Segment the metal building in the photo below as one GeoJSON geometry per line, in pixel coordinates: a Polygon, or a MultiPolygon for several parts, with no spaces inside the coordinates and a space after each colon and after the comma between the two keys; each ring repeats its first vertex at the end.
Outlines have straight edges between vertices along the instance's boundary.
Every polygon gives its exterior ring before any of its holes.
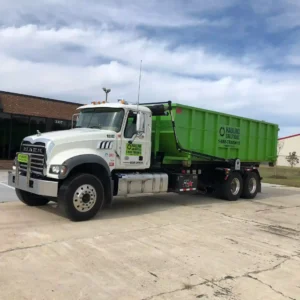
{"type": "MultiPolygon", "coordinates": [[[[291,153],[295,151],[300,161],[300,134],[297,134],[289,136],[278,139],[278,146],[277,150],[278,155],[277,164],[279,166],[291,166],[287,160],[286,157],[291,153]]],[[[300,167],[300,162],[299,164],[295,165],[295,167],[300,167]]]]}

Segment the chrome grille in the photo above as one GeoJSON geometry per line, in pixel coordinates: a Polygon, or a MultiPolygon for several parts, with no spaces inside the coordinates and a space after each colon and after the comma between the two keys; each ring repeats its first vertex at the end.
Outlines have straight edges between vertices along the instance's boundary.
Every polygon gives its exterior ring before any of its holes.
{"type": "MultiPolygon", "coordinates": [[[[33,144],[28,141],[24,141],[21,145],[20,153],[25,153],[23,154],[30,153],[31,155],[31,164],[30,168],[31,172],[36,174],[43,175],[44,166],[45,162],[45,144],[40,142],[34,143],[33,144]]],[[[27,164],[25,163],[19,163],[19,169],[22,171],[27,171],[27,164]]]]}

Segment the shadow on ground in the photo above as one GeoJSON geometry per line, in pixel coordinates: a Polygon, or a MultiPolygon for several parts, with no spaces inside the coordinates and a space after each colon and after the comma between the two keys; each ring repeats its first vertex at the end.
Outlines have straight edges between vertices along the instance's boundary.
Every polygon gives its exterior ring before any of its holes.
{"type": "MultiPolygon", "coordinates": [[[[217,198],[213,195],[203,195],[199,194],[193,195],[184,195],[170,194],[154,196],[133,197],[123,198],[115,197],[112,207],[105,208],[93,219],[109,219],[122,218],[132,216],[146,215],[154,212],[158,212],[175,209],[179,206],[191,206],[199,208],[210,208],[216,204],[222,206],[229,206],[239,202],[250,202],[254,204],[258,201],[276,197],[284,197],[299,194],[300,196],[300,192],[292,190],[283,190],[271,188],[266,188],[262,193],[258,194],[256,198],[252,200],[240,199],[236,202],[222,200],[217,198]]],[[[56,204],[51,202],[49,205],[43,207],[39,207],[39,209],[58,215],[62,216],[56,204]]],[[[264,204],[262,203],[256,203],[259,204],[264,204]]]]}
{"type": "MultiPolygon", "coordinates": [[[[179,206],[197,206],[201,205],[210,206],[215,203],[222,203],[227,202],[221,200],[212,198],[207,196],[199,195],[190,195],[186,196],[182,195],[166,194],[168,195],[150,196],[121,198],[117,197],[115,198],[111,207],[106,207],[93,219],[110,219],[121,218],[131,216],[136,216],[150,214],[150,213],[170,210],[179,206]]],[[[56,203],[50,202],[48,206],[39,207],[39,209],[52,213],[56,215],[62,215],[59,210],[56,203]]]]}

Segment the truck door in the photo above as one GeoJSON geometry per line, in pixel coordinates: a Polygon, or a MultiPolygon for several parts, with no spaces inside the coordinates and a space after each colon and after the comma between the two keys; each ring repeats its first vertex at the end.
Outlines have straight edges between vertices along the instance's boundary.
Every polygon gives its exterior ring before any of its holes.
{"type": "Polygon", "coordinates": [[[137,134],[137,111],[129,111],[126,122],[122,137],[121,156],[121,164],[122,168],[127,169],[144,169],[149,167],[150,165],[151,141],[150,143],[151,135],[151,124],[149,127],[149,118],[150,116],[146,113],[140,111],[142,123],[140,126],[141,130],[141,134],[137,134]]]}

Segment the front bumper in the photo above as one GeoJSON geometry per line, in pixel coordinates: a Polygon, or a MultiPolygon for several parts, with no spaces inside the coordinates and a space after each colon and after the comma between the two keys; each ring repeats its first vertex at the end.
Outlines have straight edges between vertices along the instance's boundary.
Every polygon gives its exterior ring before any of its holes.
{"type": "Polygon", "coordinates": [[[23,190],[28,192],[42,196],[51,197],[57,197],[58,193],[58,182],[38,179],[32,178],[18,174],[14,171],[9,171],[8,174],[8,185],[17,189],[23,190]]]}

